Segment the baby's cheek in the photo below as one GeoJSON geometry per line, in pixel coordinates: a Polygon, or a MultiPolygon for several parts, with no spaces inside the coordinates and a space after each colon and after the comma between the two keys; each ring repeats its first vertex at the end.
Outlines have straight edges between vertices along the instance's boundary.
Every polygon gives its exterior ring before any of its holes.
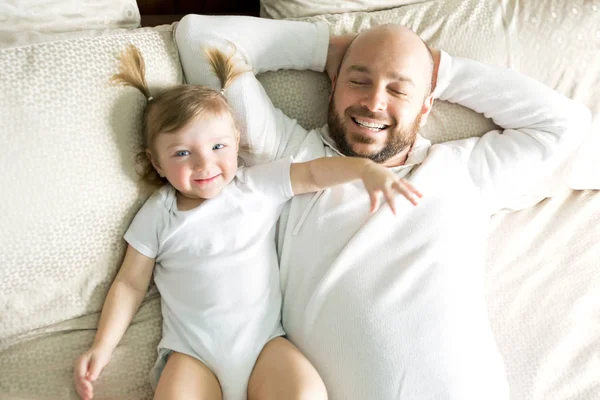
{"type": "Polygon", "coordinates": [[[186,172],[185,168],[182,168],[178,166],[172,166],[171,171],[171,182],[174,186],[179,187],[187,187],[189,184],[188,179],[189,181],[189,174],[186,172]]]}
{"type": "Polygon", "coordinates": [[[226,178],[228,181],[232,180],[235,176],[237,172],[238,167],[237,162],[237,160],[230,163],[229,167],[227,171],[226,178]]]}

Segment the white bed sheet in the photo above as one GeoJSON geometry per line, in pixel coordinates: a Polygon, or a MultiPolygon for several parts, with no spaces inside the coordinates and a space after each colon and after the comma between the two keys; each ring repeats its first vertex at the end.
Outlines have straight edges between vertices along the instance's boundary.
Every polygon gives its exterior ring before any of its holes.
{"type": "Polygon", "coordinates": [[[600,267],[600,191],[571,191],[547,200],[532,208],[493,217],[490,232],[488,255],[487,291],[491,322],[504,358],[511,389],[511,398],[517,400],[587,400],[600,399],[600,267]]]}

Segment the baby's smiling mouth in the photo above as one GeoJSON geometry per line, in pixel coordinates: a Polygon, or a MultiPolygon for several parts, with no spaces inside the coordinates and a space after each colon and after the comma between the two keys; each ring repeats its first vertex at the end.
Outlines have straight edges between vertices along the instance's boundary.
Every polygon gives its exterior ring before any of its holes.
{"type": "Polygon", "coordinates": [[[194,183],[195,182],[202,185],[211,183],[212,182],[218,178],[222,174],[218,174],[214,176],[209,178],[203,179],[194,179],[194,183]]]}

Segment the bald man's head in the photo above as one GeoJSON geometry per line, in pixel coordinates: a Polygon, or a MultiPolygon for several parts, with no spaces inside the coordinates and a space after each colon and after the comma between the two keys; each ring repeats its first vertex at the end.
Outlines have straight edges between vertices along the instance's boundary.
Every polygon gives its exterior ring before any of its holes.
{"type": "Polygon", "coordinates": [[[349,155],[367,157],[379,162],[386,162],[405,150],[414,142],[418,129],[426,120],[432,105],[431,88],[434,65],[432,55],[428,47],[419,36],[404,26],[389,24],[375,27],[358,35],[347,49],[339,68],[329,109],[329,126],[331,136],[341,150],[349,155]]]}
{"type": "Polygon", "coordinates": [[[376,26],[357,35],[348,48],[342,59],[337,75],[339,76],[339,72],[351,51],[353,45],[357,42],[361,45],[372,46],[376,46],[382,43],[388,43],[391,45],[398,45],[410,52],[417,57],[422,58],[424,65],[423,71],[429,84],[426,88],[425,92],[430,95],[433,76],[434,64],[433,57],[429,48],[422,38],[413,31],[405,26],[394,24],[385,24],[376,26]]]}

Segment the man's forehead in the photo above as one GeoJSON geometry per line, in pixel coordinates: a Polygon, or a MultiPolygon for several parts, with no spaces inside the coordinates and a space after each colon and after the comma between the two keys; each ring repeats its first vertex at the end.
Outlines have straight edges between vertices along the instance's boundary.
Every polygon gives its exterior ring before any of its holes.
{"type": "Polygon", "coordinates": [[[347,51],[342,68],[348,71],[350,66],[360,66],[371,70],[376,69],[396,72],[403,81],[402,76],[412,78],[414,84],[415,76],[431,68],[430,53],[425,43],[414,32],[407,30],[397,31],[393,29],[379,32],[363,32],[351,44],[347,51]]]}

